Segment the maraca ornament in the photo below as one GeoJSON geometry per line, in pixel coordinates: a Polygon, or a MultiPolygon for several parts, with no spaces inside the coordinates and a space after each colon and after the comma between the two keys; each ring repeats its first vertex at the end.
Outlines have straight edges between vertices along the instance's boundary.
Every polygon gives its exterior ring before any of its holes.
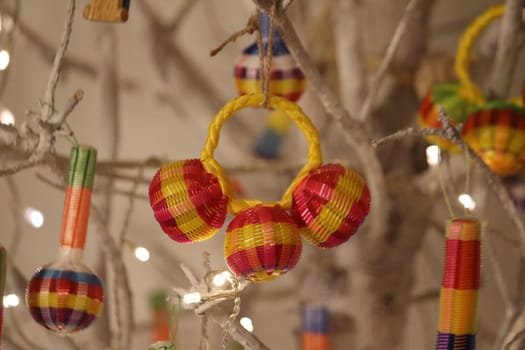
{"type": "Polygon", "coordinates": [[[199,159],[191,159],[174,162],[163,166],[158,170],[150,184],[149,191],[150,203],[156,219],[165,233],[174,240],[182,243],[197,242],[211,238],[222,226],[227,214],[226,206],[229,199],[223,194],[216,176],[207,172],[199,159]]]}
{"type": "Polygon", "coordinates": [[[294,268],[299,260],[302,250],[301,237],[296,222],[279,206],[269,206],[260,205],[241,211],[231,222],[228,226],[224,243],[224,254],[228,267],[237,276],[241,276],[254,282],[262,282],[271,280],[294,268]]]}
{"type": "Polygon", "coordinates": [[[504,176],[514,175],[523,168],[523,164],[525,160],[525,110],[510,103],[498,102],[492,102],[486,104],[480,109],[470,115],[463,126],[462,135],[465,141],[482,159],[495,173],[504,176]]]}
{"type": "Polygon", "coordinates": [[[313,170],[298,184],[293,193],[292,211],[295,217],[299,219],[302,227],[301,233],[309,242],[319,247],[326,248],[335,247],[345,242],[353,235],[364,220],[370,209],[370,194],[367,184],[360,175],[338,164],[328,164],[313,170]]]}
{"type": "Polygon", "coordinates": [[[480,238],[480,223],[473,219],[455,219],[448,224],[446,235],[446,245],[445,264],[440,296],[440,303],[439,326],[435,350],[475,350],[476,320],[480,278],[481,255],[480,238]]]}
{"type": "Polygon", "coordinates": [[[269,203],[254,199],[236,199],[230,182],[219,163],[214,159],[214,153],[219,141],[221,128],[234,112],[247,107],[262,107],[265,96],[261,93],[240,96],[231,101],[220,110],[209,126],[208,136],[199,160],[183,160],[163,166],[154,177],[150,186],[150,201],[156,218],[165,232],[171,234],[166,229],[166,225],[178,235],[185,234],[179,242],[187,242],[188,232],[202,235],[203,239],[209,238],[210,226],[215,232],[223,223],[226,212],[235,216],[227,228],[224,243],[224,253],[227,265],[236,276],[256,282],[268,281],[284,274],[296,266],[302,251],[301,233],[320,247],[333,247],[346,241],[363,221],[370,208],[370,195],[364,179],[352,171],[339,165],[331,164],[323,166],[318,133],[314,126],[298,105],[279,96],[268,96],[268,107],[286,115],[294,121],[307,139],[308,153],[306,163],[284,193],[280,201],[269,203]],[[201,216],[195,221],[195,215],[187,212],[198,212],[201,216]],[[216,221],[202,220],[206,217],[215,217],[216,221]],[[200,211],[194,210],[195,205],[202,207],[200,211]],[[205,216],[200,213],[207,211],[205,216]]]}
{"type": "Polygon", "coordinates": [[[56,261],[40,268],[31,279],[26,291],[26,302],[35,321],[47,329],[63,335],[67,335],[86,328],[101,314],[103,306],[103,285],[101,280],[86,266],[81,262],[85,241],[90,208],[96,161],[96,150],[88,146],[78,146],[73,148],[71,153],[68,186],[66,194],[59,252],[56,261]]]}

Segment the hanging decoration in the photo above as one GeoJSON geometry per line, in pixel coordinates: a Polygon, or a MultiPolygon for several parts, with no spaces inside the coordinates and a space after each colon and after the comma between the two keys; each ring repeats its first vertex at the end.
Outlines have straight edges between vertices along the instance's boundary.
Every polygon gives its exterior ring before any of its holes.
{"type": "Polygon", "coordinates": [[[480,249],[480,223],[474,219],[454,219],[448,224],[446,234],[446,243],[445,264],[440,296],[440,303],[439,326],[435,350],[474,350],[476,329],[478,296],[480,281],[481,254],[480,249]]]}
{"type": "Polygon", "coordinates": [[[169,341],[158,341],[160,342],[155,342],[155,343],[148,346],[147,350],[176,350],[175,345],[169,341]]]}
{"type": "Polygon", "coordinates": [[[3,317],[3,299],[5,291],[6,278],[7,268],[7,254],[6,250],[4,246],[0,245],[0,350],[2,347],[2,339],[3,317]]]}
{"type": "Polygon", "coordinates": [[[103,283],[81,260],[85,243],[95,170],[96,160],[96,150],[89,146],[74,146],[71,153],[68,184],[65,201],[60,244],[57,259],[53,262],[38,269],[29,282],[26,292],[26,302],[35,321],[47,329],[63,335],[69,334],[86,328],[101,314],[103,306],[103,283]]]}
{"type": "MultiPolygon", "coordinates": [[[[454,69],[460,82],[443,83],[435,85],[424,99],[420,105],[417,118],[419,126],[423,128],[443,128],[439,120],[440,108],[443,107],[448,116],[451,124],[454,126],[465,121],[468,115],[485,102],[486,98],[478,86],[472,81],[469,71],[469,65],[471,54],[471,48],[483,30],[493,21],[502,16],[504,9],[504,5],[497,5],[490,8],[476,19],[466,30],[461,37],[455,59],[454,69]]],[[[434,135],[425,137],[429,142],[437,145],[441,148],[450,152],[456,152],[460,149],[450,142],[434,135]]]]}
{"type": "Polygon", "coordinates": [[[171,326],[170,323],[170,315],[168,310],[167,299],[167,295],[162,291],[153,294],[150,299],[150,306],[152,318],[152,337],[154,342],[166,342],[170,341],[171,326]]]}
{"type": "Polygon", "coordinates": [[[178,242],[193,242],[210,238],[223,224],[227,213],[235,216],[227,228],[224,246],[224,254],[229,268],[236,276],[259,282],[271,280],[287,272],[297,264],[301,253],[301,234],[316,245],[323,247],[335,247],[348,239],[365,219],[370,207],[370,194],[364,179],[351,170],[335,164],[321,166],[322,162],[318,132],[308,118],[296,104],[281,97],[271,96],[266,99],[263,93],[243,95],[231,101],[221,109],[210,125],[208,136],[200,159],[182,160],[162,166],[155,175],[150,185],[150,201],[155,217],[165,233],[178,242]],[[268,107],[284,113],[292,119],[304,134],[308,143],[308,155],[306,163],[278,202],[269,203],[254,199],[243,200],[235,198],[231,184],[220,165],[213,156],[218,143],[221,128],[234,112],[249,107],[261,107],[266,100],[268,107]]]}
{"type": "Polygon", "coordinates": [[[495,101],[487,103],[469,116],[463,127],[462,136],[466,142],[482,159],[491,170],[500,175],[505,176],[513,175],[517,173],[522,169],[525,158],[525,109],[519,107],[513,104],[495,101]]]}
{"type": "MultiPolygon", "coordinates": [[[[262,92],[263,74],[268,74],[269,93],[273,95],[283,97],[293,102],[298,101],[305,89],[306,80],[302,72],[289,52],[284,41],[281,37],[278,30],[272,28],[270,16],[262,12],[259,16],[259,28],[262,38],[261,48],[256,41],[245,49],[235,65],[234,72],[236,86],[240,95],[262,92]],[[269,72],[264,72],[261,68],[261,56],[264,63],[270,65],[269,72]]],[[[272,159],[277,158],[283,139],[287,134],[290,126],[290,119],[284,114],[278,111],[273,111],[267,119],[266,129],[255,145],[255,152],[259,157],[272,159]]]]}
{"type": "Polygon", "coordinates": [[[506,177],[503,180],[504,185],[508,192],[514,204],[517,208],[521,210],[525,210],[525,180],[523,176],[518,174],[518,175],[506,177]]]}
{"type": "Polygon", "coordinates": [[[84,18],[92,21],[113,22],[126,22],[128,18],[128,14],[131,0],[91,0],[90,4],[86,5],[84,9],[83,14],[84,18]]]}
{"type": "Polygon", "coordinates": [[[323,307],[308,307],[302,310],[302,331],[301,350],[330,350],[329,325],[329,311],[323,307]]]}

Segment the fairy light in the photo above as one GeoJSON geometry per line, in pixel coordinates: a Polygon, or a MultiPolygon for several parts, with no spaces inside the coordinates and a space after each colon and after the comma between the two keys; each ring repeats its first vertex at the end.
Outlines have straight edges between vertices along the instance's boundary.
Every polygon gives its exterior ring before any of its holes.
{"type": "Polygon", "coordinates": [[[193,293],[188,293],[183,296],[183,302],[186,304],[193,304],[198,303],[201,301],[201,297],[200,293],[196,292],[191,292],[193,293]]]}
{"type": "Polygon", "coordinates": [[[6,125],[14,125],[15,123],[15,119],[13,114],[9,109],[5,108],[1,108],[0,111],[0,123],[6,125]]]}
{"type": "Polygon", "coordinates": [[[148,249],[144,247],[140,246],[139,246],[134,249],[135,258],[136,257],[139,261],[143,262],[147,262],[150,258],[150,253],[148,249]]]}
{"type": "Polygon", "coordinates": [[[213,276],[212,280],[212,284],[217,287],[223,287],[225,286],[227,282],[232,280],[233,276],[229,271],[220,271],[213,276]]]}
{"type": "Polygon", "coordinates": [[[10,62],[10,56],[9,52],[5,50],[1,50],[0,53],[0,70],[5,70],[8,66],[10,62]]]}
{"type": "Polygon", "coordinates": [[[441,158],[440,154],[440,150],[438,146],[436,145],[431,145],[426,148],[426,154],[427,162],[429,166],[434,166],[439,164],[441,158]]]}
{"type": "Polygon", "coordinates": [[[8,294],[3,297],[3,307],[7,309],[7,308],[11,308],[16,307],[18,306],[20,302],[19,297],[15,294],[8,294]]]}
{"type": "Polygon", "coordinates": [[[240,322],[241,326],[247,330],[249,332],[253,332],[254,328],[252,320],[248,317],[242,317],[239,322],[240,322]]]}
{"type": "Polygon", "coordinates": [[[459,202],[463,205],[463,207],[469,210],[474,210],[476,206],[476,202],[473,199],[469,194],[461,194],[458,198],[459,202]]]}
{"type": "Polygon", "coordinates": [[[24,216],[27,222],[33,226],[33,227],[38,228],[42,227],[44,222],[44,215],[39,210],[29,207],[24,211],[24,216]]]}

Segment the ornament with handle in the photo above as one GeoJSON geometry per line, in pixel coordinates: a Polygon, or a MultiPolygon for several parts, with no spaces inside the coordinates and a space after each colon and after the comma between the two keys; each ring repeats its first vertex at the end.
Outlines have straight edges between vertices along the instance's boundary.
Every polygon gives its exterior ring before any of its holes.
{"type": "Polygon", "coordinates": [[[81,260],[85,244],[95,170],[97,152],[92,146],[74,146],[71,152],[68,182],[64,207],[60,245],[57,257],[55,261],[39,268],[29,282],[26,292],[26,303],[34,320],[43,327],[62,335],[67,335],[86,328],[102,313],[104,292],[102,282],[81,260]]]}

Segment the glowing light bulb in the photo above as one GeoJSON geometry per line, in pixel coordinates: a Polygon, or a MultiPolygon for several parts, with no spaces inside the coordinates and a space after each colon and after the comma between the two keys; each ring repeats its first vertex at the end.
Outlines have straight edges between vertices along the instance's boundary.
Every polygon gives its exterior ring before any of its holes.
{"type": "Polygon", "coordinates": [[[149,250],[144,247],[140,246],[139,246],[135,248],[134,252],[135,256],[139,261],[143,262],[147,262],[150,258],[150,254],[149,250]]]}
{"type": "Polygon", "coordinates": [[[252,320],[248,317],[243,317],[240,319],[240,323],[244,329],[245,328],[247,331],[252,332],[253,332],[254,328],[252,320]]]}
{"type": "Polygon", "coordinates": [[[459,201],[464,207],[465,208],[469,210],[474,210],[476,206],[476,202],[473,199],[469,194],[461,194],[458,198],[459,201]]]}
{"type": "Polygon", "coordinates": [[[440,156],[440,151],[439,147],[435,145],[431,145],[426,148],[426,153],[427,161],[428,165],[433,166],[438,165],[440,161],[441,157],[440,156]]]}
{"type": "Polygon", "coordinates": [[[39,210],[29,207],[24,211],[24,216],[27,222],[31,224],[33,227],[38,228],[42,227],[42,226],[44,222],[44,218],[43,214],[39,210]]]}
{"type": "Polygon", "coordinates": [[[8,294],[3,297],[3,307],[7,309],[8,308],[17,307],[19,304],[19,297],[15,294],[8,294]]]}
{"type": "Polygon", "coordinates": [[[6,125],[13,125],[15,124],[15,120],[14,116],[10,110],[6,108],[0,108],[0,123],[6,125]]]}
{"type": "Polygon", "coordinates": [[[5,70],[8,66],[10,62],[10,56],[9,52],[5,50],[1,50],[0,53],[0,70],[5,70]]]}
{"type": "Polygon", "coordinates": [[[214,275],[213,279],[212,281],[215,286],[222,287],[226,282],[226,277],[221,273],[214,275]]]}
{"type": "Polygon", "coordinates": [[[189,293],[184,295],[183,298],[183,302],[186,304],[191,304],[198,303],[201,301],[201,297],[200,293],[196,292],[192,292],[194,293],[189,293]]]}

